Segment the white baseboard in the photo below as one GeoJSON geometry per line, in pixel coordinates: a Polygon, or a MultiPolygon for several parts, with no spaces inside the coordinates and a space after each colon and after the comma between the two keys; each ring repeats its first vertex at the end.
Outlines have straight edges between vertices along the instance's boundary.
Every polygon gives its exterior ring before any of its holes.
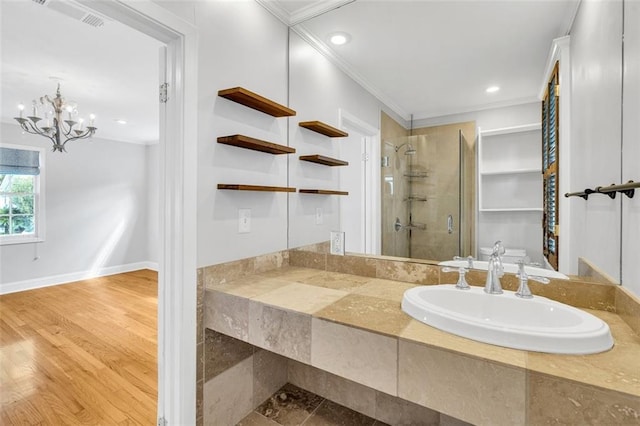
{"type": "Polygon", "coordinates": [[[93,278],[134,271],[143,269],[158,270],[158,264],[155,262],[146,261],[102,268],[96,271],[84,271],[58,275],[0,284],[0,295],[5,294],[57,285],[93,278]]]}

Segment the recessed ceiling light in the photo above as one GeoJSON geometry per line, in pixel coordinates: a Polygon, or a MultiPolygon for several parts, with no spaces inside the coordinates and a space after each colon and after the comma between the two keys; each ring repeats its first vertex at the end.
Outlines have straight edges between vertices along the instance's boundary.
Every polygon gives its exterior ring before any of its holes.
{"type": "Polygon", "coordinates": [[[486,89],[487,94],[488,93],[494,93],[500,90],[500,87],[498,86],[491,86],[486,89]]]}
{"type": "Polygon", "coordinates": [[[337,32],[339,33],[334,33],[329,36],[329,40],[332,44],[337,45],[343,45],[349,42],[351,38],[349,34],[342,32],[337,32]]]}
{"type": "Polygon", "coordinates": [[[116,123],[124,125],[125,124],[127,124],[127,121],[123,119],[118,119],[114,120],[116,123]]]}

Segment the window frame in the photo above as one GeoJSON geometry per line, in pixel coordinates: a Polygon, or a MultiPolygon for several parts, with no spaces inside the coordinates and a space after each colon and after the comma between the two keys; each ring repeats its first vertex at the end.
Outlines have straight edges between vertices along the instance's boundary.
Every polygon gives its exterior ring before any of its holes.
{"type": "Polygon", "coordinates": [[[45,195],[44,186],[46,170],[45,163],[45,149],[28,145],[8,144],[2,143],[2,147],[22,150],[35,151],[39,153],[39,174],[35,175],[34,190],[34,233],[25,235],[19,234],[0,235],[0,246],[18,244],[45,242],[45,195]]]}

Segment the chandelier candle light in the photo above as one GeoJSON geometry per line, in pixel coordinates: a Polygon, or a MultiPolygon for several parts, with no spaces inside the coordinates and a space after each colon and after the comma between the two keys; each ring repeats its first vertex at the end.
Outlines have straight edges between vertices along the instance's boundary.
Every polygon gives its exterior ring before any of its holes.
{"type": "Polygon", "coordinates": [[[53,147],[52,151],[66,152],[65,145],[70,141],[92,137],[97,129],[94,125],[95,116],[92,113],[89,117],[89,124],[83,130],[84,120],[80,118],[76,122],[72,118],[77,112],[74,106],[66,103],[60,92],[60,84],[58,84],[57,90],[55,98],[51,99],[48,95],[40,98],[40,103],[46,106],[51,105],[52,111],[45,111],[46,125],[42,127],[38,127],[38,123],[43,119],[38,116],[38,108],[35,100],[33,101],[32,116],[23,117],[24,105],[20,104],[18,107],[20,116],[15,118],[26,133],[37,134],[48,138],[53,142],[53,147]],[[63,114],[66,110],[68,114],[68,119],[63,121],[63,114]]]}

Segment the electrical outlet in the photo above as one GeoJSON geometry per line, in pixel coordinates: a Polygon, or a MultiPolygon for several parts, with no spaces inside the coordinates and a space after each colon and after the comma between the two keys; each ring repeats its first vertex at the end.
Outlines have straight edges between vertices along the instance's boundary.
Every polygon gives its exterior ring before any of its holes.
{"type": "Polygon", "coordinates": [[[330,235],[330,253],[334,255],[345,255],[345,232],[334,232],[332,231],[330,235]]]}
{"type": "Polygon", "coordinates": [[[251,230],[251,209],[238,209],[238,233],[249,233],[251,230]]]}
{"type": "Polygon", "coordinates": [[[323,223],[323,209],[321,208],[316,208],[315,221],[316,225],[322,225],[323,223]]]}

